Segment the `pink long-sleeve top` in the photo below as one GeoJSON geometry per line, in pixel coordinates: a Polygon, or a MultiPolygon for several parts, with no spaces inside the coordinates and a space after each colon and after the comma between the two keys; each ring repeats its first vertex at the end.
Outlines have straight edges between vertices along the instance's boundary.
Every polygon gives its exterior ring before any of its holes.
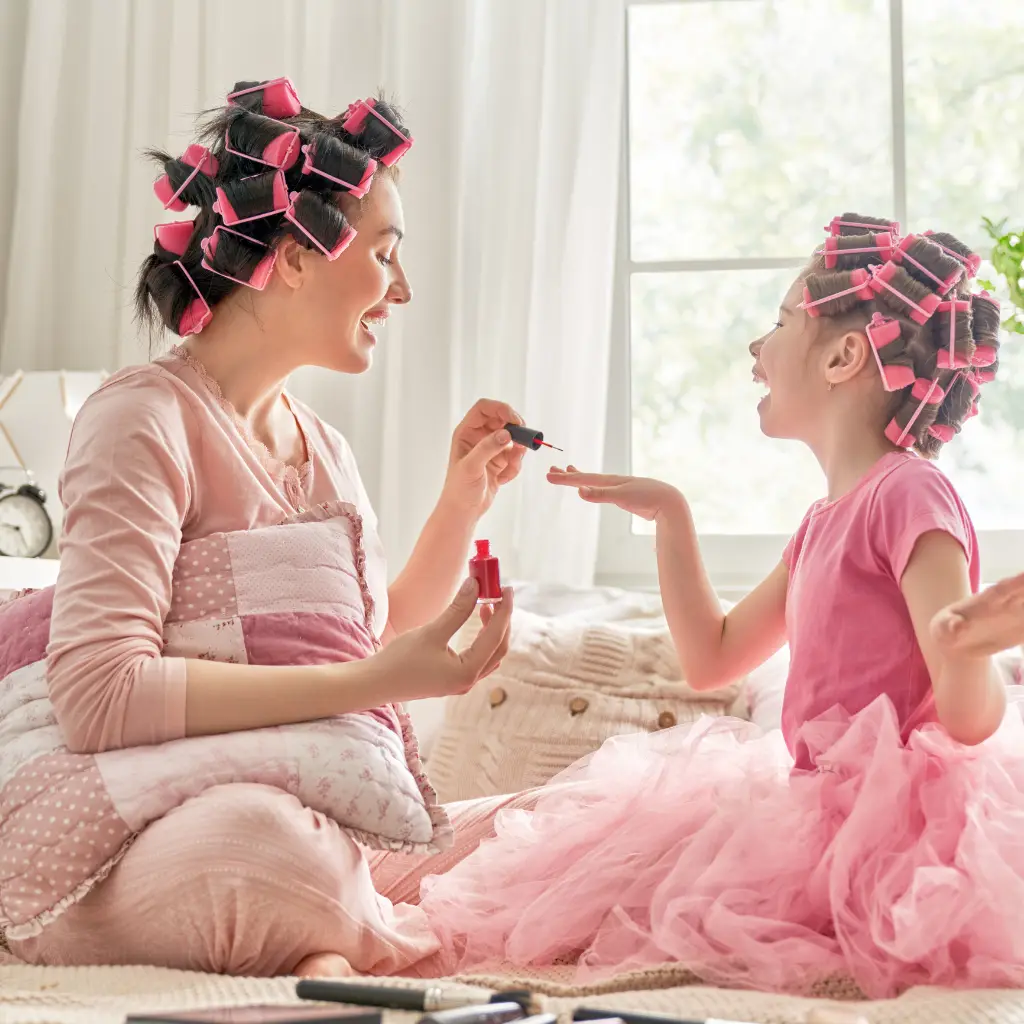
{"type": "Polygon", "coordinates": [[[71,750],[87,752],[180,739],[185,733],[185,660],[162,656],[163,624],[170,606],[172,572],[181,543],[214,534],[272,525],[308,506],[340,499],[354,504],[364,519],[368,582],[376,607],[374,629],[379,636],[387,619],[386,572],[376,530],[376,520],[347,441],[300,402],[286,395],[304,438],[308,459],[301,468],[283,464],[256,440],[199,363],[179,349],[149,364],[120,371],[87,400],[74,423],[60,490],[65,516],[48,652],[48,681],[55,715],[71,750]]]}

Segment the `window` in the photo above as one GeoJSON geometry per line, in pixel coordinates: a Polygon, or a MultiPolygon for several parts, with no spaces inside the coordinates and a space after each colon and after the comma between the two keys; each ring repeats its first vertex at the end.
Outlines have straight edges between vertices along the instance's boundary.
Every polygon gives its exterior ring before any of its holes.
{"type": "MultiPolygon", "coordinates": [[[[1024,2],[990,0],[976,13],[955,0],[632,0],[627,4],[627,114],[615,341],[613,347],[607,465],[612,469],[668,479],[683,489],[692,505],[710,572],[722,590],[744,589],[770,569],[810,502],[820,495],[822,475],[802,446],[764,439],[759,431],[747,343],[769,329],[794,272],[824,235],[815,231],[843,209],[894,217],[907,229],[944,228],[986,253],[982,215],[1024,225],[1024,2]]],[[[1003,345],[999,381],[985,390],[982,413],[944,453],[941,464],[960,489],[982,535],[986,576],[1024,569],[1024,339],[1013,335],[1003,345]]],[[[649,524],[607,509],[602,525],[601,577],[605,582],[649,583],[654,570],[649,524]]]]}

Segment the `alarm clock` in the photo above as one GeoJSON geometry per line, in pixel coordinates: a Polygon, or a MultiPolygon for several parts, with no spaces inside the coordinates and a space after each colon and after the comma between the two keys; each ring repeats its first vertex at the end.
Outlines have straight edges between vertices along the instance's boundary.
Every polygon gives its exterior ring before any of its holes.
{"type": "Polygon", "coordinates": [[[45,507],[46,495],[29,477],[29,482],[14,489],[0,481],[0,556],[30,558],[41,557],[49,547],[53,538],[53,524],[45,507]]]}

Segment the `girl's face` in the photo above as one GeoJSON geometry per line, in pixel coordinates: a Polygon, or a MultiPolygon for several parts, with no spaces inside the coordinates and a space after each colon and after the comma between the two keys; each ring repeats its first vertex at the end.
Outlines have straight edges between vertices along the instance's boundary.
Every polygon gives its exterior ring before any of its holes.
{"type": "Polygon", "coordinates": [[[358,233],[345,251],[333,262],[317,256],[309,260],[301,289],[295,294],[301,309],[303,362],[347,373],[360,373],[369,368],[377,341],[376,332],[388,317],[392,306],[409,302],[413,294],[400,260],[400,249],[404,231],[404,219],[401,201],[394,180],[380,175],[354,216],[353,226],[358,233]]]}
{"type": "Polygon", "coordinates": [[[754,380],[768,388],[768,392],[758,403],[761,431],[768,437],[803,440],[808,443],[814,440],[816,424],[820,423],[828,400],[829,386],[826,371],[829,353],[828,346],[819,344],[814,320],[798,306],[803,296],[803,282],[798,278],[789,289],[780,308],[778,320],[772,329],[749,345],[749,350],[755,361],[753,369],[754,380]]]}

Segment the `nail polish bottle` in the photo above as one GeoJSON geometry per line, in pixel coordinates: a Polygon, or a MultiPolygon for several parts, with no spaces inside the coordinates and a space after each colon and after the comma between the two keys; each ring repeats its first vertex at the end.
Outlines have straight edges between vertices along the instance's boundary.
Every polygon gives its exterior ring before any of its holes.
{"type": "Polygon", "coordinates": [[[478,595],[478,604],[492,604],[502,601],[502,591],[498,558],[490,554],[490,545],[488,540],[475,540],[476,554],[469,561],[469,575],[478,581],[479,588],[478,595]]]}

